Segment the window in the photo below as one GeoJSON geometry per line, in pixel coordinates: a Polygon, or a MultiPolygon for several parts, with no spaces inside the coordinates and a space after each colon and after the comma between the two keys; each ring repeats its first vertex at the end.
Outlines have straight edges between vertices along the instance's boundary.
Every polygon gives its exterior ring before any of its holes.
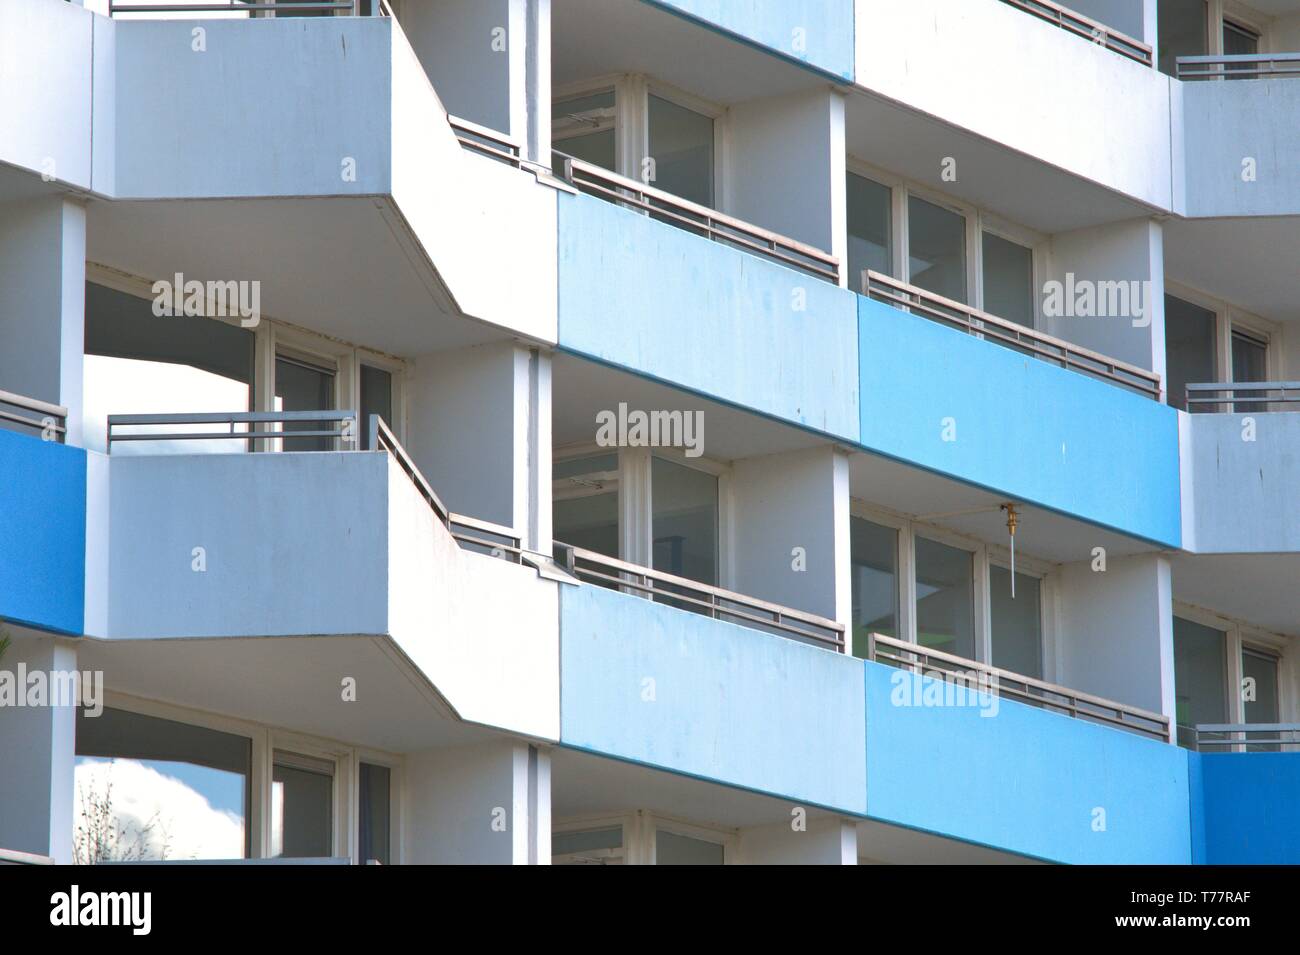
{"type": "Polygon", "coordinates": [[[335,764],[331,761],[277,750],[274,755],[271,800],[271,857],[299,858],[328,857],[333,856],[333,801],[335,764]]]}
{"type": "Polygon", "coordinates": [[[718,480],[715,475],[656,456],[652,459],[651,474],[652,497],[653,569],[713,585],[718,584],[718,521],[719,517],[718,480]]]}
{"type": "MultiPolygon", "coordinates": [[[[1247,28],[1226,20],[1223,23],[1222,37],[1223,51],[1224,55],[1253,55],[1259,53],[1259,35],[1247,28]]],[[[1247,79],[1249,75],[1233,75],[1234,71],[1248,71],[1252,68],[1250,64],[1230,64],[1225,67],[1226,79],[1247,79]]]]}
{"type": "MultiPolygon", "coordinates": [[[[1268,342],[1250,333],[1235,328],[1231,335],[1231,379],[1235,382],[1264,382],[1268,380],[1268,342]]],[[[1259,413],[1268,411],[1268,402],[1243,402],[1235,405],[1235,410],[1244,413],[1259,413]]]]}
{"type": "Polygon", "coordinates": [[[1031,329],[1034,325],[1034,283],[1032,250],[986,230],[982,236],[983,270],[983,310],[995,316],[1013,321],[1031,329]]]}
{"type": "Polygon", "coordinates": [[[965,303],[967,298],[966,253],[966,219],[961,215],[911,194],[908,200],[908,250],[910,283],[935,294],[965,303]]]}
{"type": "Polygon", "coordinates": [[[860,290],[862,271],[871,270],[888,275],[893,275],[892,248],[892,193],[891,188],[850,172],[847,176],[847,213],[849,276],[850,287],[860,290]]]}
{"type": "Polygon", "coordinates": [[[714,123],[711,118],[650,93],[648,97],[648,119],[649,153],[654,163],[653,179],[650,184],[677,196],[708,207],[714,205],[714,123]]]}
{"type": "Polygon", "coordinates": [[[251,742],[250,738],[119,709],[106,708],[98,718],[77,711],[74,811],[74,856],[82,864],[117,861],[245,858],[251,854],[251,742]]]}
{"type": "Polygon", "coordinates": [[[973,600],[973,555],[969,552],[917,536],[915,541],[917,641],[921,646],[975,660],[975,651],[973,600]]]}
{"type": "MultiPolygon", "coordinates": [[[[275,363],[275,411],[325,411],[334,409],[336,370],[310,360],[279,354],[275,363]]],[[[333,438],[316,436],[283,439],[283,451],[333,451],[333,438]]],[[[282,427],[285,432],[326,430],[331,425],[327,422],[315,421],[285,422],[282,427]]]]}
{"type": "MultiPolygon", "coordinates": [[[[1278,684],[1279,658],[1270,652],[1243,646],[1242,655],[1242,673],[1244,682],[1243,689],[1244,722],[1250,724],[1274,724],[1280,722],[1280,706],[1278,684]]],[[[1275,744],[1253,744],[1249,749],[1277,751],[1280,747],[1275,744]]]]}
{"type": "Polygon", "coordinates": [[[358,842],[359,860],[363,865],[373,861],[386,866],[391,862],[390,838],[391,834],[391,770],[387,767],[361,761],[359,770],[358,842]]]}
{"type": "Polygon", "coordinates": [[[1227,688],[1226,632],[1175,616],[1173,624],[1175,668],[1176,718],[1180,745],[1195,745],[1194,727],[1199,724],[1221,724],[1230,722],[1227,688]]]}
{"type": "Polygon", "coordinates": [[[1169,405],[1186,410],[1186,385],[1193,383],[1208,383],[1216,381],[1216,314],[1212,311],[1170,295],[1165,295],[1167,400],[1169,405]]]}
{"type": "Polygon", "coordinates": [[[619,461],[617,452],[557,460],[553,465],[553,536],[556,541],[616,558],[620,557],[619,510],[619,461]]]}
{"type": "MultiPolygon", "coordinates": [[[[213,319],[193,316],[155,317],[150,301],[93,283],[86,283],[83,380],[86,448],[106,452],[107,416],[111,414],[247,412],[251,407],[254,360],[254,335],[251,331],[213,319]]],[[[192,454],[244,451],[245,441],[229,439],[202,439],[167,442],[124,442],[115,448],[115,454],[147,453],[174,450],[192,454]]],[[[166,425],[167,432],[198,433],[214,430],[211,425],[166,425]]],[[[157,427],[118,428],[120,434],[158,432],[157,427]]]]}
{"type": "Polygon", "coordinates": [[[624,863],[625,855],[622,825],[604,828],[569,831],[557,831],[552,834],[552,863],[562,865],[619,865],[624,863]]]}
{"type": "Polygon", "coordinates": [[[656,865],[724,865],[725,849],[722,844],[691,837],[662,829],[657,829],[655,835],[655,855],[656,865]]]}
{"type": "Polygon", "coordinates": [[[1160,71],[1171,76],[1176,76],[1176,61],[1179,56],[1206,55],[1208,51],[1209,20],[1207,3],[1203,0],[1158,0],[1158,63],[1160,71]]]}
{"type": "Polygon", "coordinates": [[[990,588],[992,665],[1016,673],[1041,679],[1043,675],[1041,611],[1041,582],[1038,578],[1022,573],[1015,573],[1015,597],[1011,596],[1011,570],[991,563],[989,583],[990,588]]]}
{"type": "Polygon", "coordinates": [[[395,427],[393,411],[393,375],[389,372],[363,363],[360,367],[360,407],[361,419],[359,423],[361,446],[362,450],[369,450],[369,431],[371,415],[379,415],[390,428],[395,427]]]}
{"type": "Polygon", "coordinates": [[[858,517],[852,517],[850,523],[851,549],[853,644],[856,655],[864,656],[866,651],[866,635],[873,632],[896,638],[898,634],[898,532],[892,528],[882,526],[858,517]]]}
{"type": "Polygon", "coordinates": [[[557,151],[612,171],[616,171],[615,108],[615,90],[609,90],[563,99],[554,103],[552,109],[552,139],[557,151]]]}

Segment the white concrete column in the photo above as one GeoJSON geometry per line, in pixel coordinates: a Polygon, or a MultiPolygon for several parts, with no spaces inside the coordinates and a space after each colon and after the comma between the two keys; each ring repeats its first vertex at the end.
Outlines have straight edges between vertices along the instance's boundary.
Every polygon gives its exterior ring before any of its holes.
{"type": "Polygon", "coordinates": [[[74,790],[76,707],[47,705],[33,706],[16,704],[10,693],[22,694],[27,703],[28,681],[18,677],[37,672],[45,674],[74,672],[78,663],[74,644],[45,636],[16,637],[0,662],[0,848],[49,856],[64,864],[72,862],[74,790]]]}
{"type": "Polygon", "coordinates": [[[726,587],[745,594],[851,624],[851,588],[848,457],[830,445],[816,448],[733,461],[730,485],[729,540],[726,587]]]}
{"type": "Polygon", "coordinates": [[[619,514],[620,558],[625,561],[648,567],[653,565],[653,510],[652,487],[652,454],[647,447],[622,448],[619,452],[619,514]]]}
{"type": "Polygon", "coordinates": [[[68,407],[67,442],[79,446],[82,441],[82,372],[84,341],[86,224],[84,207],[78,202],[58,196],[0,204],[0,332],[0,389],[68,407]]]}
{"type": "Polygon", "coordinates": [[[549,864],[551,856],[550,753],[521,741],[499,740],[475,746],[428,750],[408,755],[405,776],[405,804],[410,808],[404,820],[404,859],[414,864],[549,864]]]}
{"type": "Polygon", "coordinates": [[[857,827],[855,823],[839,819],[825,819],[808,822],[806,829],[796,829],[794,821],[740,829],[737,847],[737,860],[739,864],[756,865],[858,865],[857,827]]]}
{"type": "Polygon", "coordinates": [[[1055,675],[1047,677],[1064,686],[1174,717],[1172,603],[1170,563],[1164,555],[1152,554],[1127,557],[1099,558],[1063,565],[1053,573],[1055,616],[1055,675]]]}

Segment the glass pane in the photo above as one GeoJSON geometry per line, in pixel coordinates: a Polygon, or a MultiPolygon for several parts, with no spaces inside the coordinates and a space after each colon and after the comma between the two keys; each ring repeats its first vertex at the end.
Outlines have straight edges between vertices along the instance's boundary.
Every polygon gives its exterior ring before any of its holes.
{"type": "MultiPolygon", "coordinates": [[[[552,135],[554,150],[612,171],[616,171],[615,138],[615,91],[606,91],[555,101],[552,108],[552,135]]],[[[554,164],[559,169],[559,161],[554,164]]]]}
{"type": "Polygon", "coordinates": [[[359,826],[358,837],[360,862],[364,864],[373,861],[385,865],[390,864],[391,802],[391,770],[387,767],[364,763],[360,763],[359,785],[359,826]]]}
{"type": "Polygon", "coordinates": [[[1034,324],[1034,287],[1032,250],[989,232],[984,232],[982,241],[984,296],[984,311],[998,317],[1010,320],[1031,328],[1034,324]]]}
{"type": "Polygon", "coordinates": [[[1206,55],[1208,51],[1207,34],[1208,14],[1205,0],[1158,0],[1158,59],[1160,71],[1172,76],[1176,76],[1176,58],[1180,56],[1206,55]]]}
{"type": "Polygon", "coordinates": [[[713,206],[713,171],[714,125],[712,119],[654,95],[649,95],[649,152],[654,161],[654,178],[650,184],[675,195],[709,207],[713,206]]]}
{"type": "Polygon", "coordinates": [[[333,765],[327,761],[276,752],[272,776],[271,813],[271,857],[294,858],[330,857],[333,853],[333,765]]]}
{"type": "Polygon", "coordinates": [[[241,736],[107,707],[97,718],[77,710],[74,815],[74,856],[82,864],[116,861],[179,859],[238,859],[249,855],[248,807],[250,802],[251,740],[241,736]]]}
{"type": "Polygon", "coordinates": [[[720,844],[693,838],[662,830],[656,830],[656,865],[724,865],[724,846],[720,844]]]}
{"type": "Polygon", "coordinates": [[[1180,744],[1189,745],[1194,742],[1193,727],[1198,724],[1221,724],[1230,722],[1227,691],[1226,636],[1224,632],[1174,616],[1173,626],[1175,665],[1176,719],[1180,744]]]}
{"type": "Polygon", "coordinates": [[[917,536],[915,540],[916,566],[916,599],[918,643],[922,646],[974,660],[973,581],[973,563],[971,553],[917,536]]]}
{"type": "Polygon", "coordinates": [[[623,845],[622,830],[621,826],[599,829],[552,833],[552,856],[580,855],[587,854],[592,862],[598,862],[621,854],[610,851],[621,849],[623,845]]]}
{"type": "Polygon", "coordinates": [[[855,655],[866,657],[866,635],[873,632],[897,638],[898,581],[897,576],[897,531],[854,516],[850,521],[851,545],[852,598],[855,655]]]}
{"type": "MultiPolygon", "coordinates": [[[[1267,382],[1267,343],[1247,334],[1239,332],[1233,332],[1231,339],[1232,380],[1236,382],[1267,382]]],[[[1235,411],[1242,413],[1260,413],[1269,411],[1267,402],[1240,402],[1235,405],[1235,411]]],[[[1243,397],[1250,397],[1248,392],[1235,392],[1243,397]]]]}
{"type": "MultiPolygon", "coordinates": [[[[206,317],[154,316],[151,301],[87,282],[85,310],[83,385],[85,447],[105,452],[108,414],[141,414],[247,412],[251,407],[255,335],[247,329],[206,317]]],[[[158,453],[165,450],[186,453],[225,453],[245,451],[245,442],[237,439],[122,442],[114,447],[114,454],[158,453]]],[[[208,424],[117,428],[114,434],[149,433],[199,433],[228,430],[208,424]]]]}
{"type": "Polygon", "coordinates": [[[716,476],[656,456],[652,459],[653,569],[715,585],[718,580],[718,481],[716,476]]]}
{"type": "MultiPolygon", "coordinates": [[[[1226,21],[1223,25],[1223,51],[1225,55],[1253,55],[1259,52],[1259,37],[1248,29],[1226,21]]],[[[1248,71],[1254,68],[1252,64],[1238,64],[1236,65],[1226,65],[1225,70],[1228,79],[1245,79],[1252,78],[1248,75],[1232,76],[1233,71],[1248,71]]]]}
{"type": "MultiPolygon", "coordinates": [[[[1166,330],[1166,360],[1168,399],[1168,405],[1186,410],[1186,386],[1191,383],[1211,383],[1216,381],[1216,316],[1214,312],[1170,295],[1165,295],[1166,330]]],[[[1201,408],[1214,409],[1213,404],[1201,408]]]]}
{"type": "Polygon", "coordinates": [[[577,478],[582,479],[594,475],[604,474],[617,475],[619,467],[617,453],[608,453],[557,460],[553,462],[553,478],[558,480],[564,478],[577,478]]]}
{"type": "Polygon", "coordinates": [[[866,178],[849,173],[847,177],[847,204],[849,279],[850,287],[861,292],[861,273],[868,269],[892,276],[892,234],[891,189],[866,178]]]}
{"type": "Polygon", "coordinates": [[[390,428],[394,427],[392,376],[390,372],[363,364],[360,369],[360,409],[361,419],[358,425],[361,435],[361,446],[363,450],[369,450],[369,432],[371,415],[379,415],[390,428]]]}
{"type": "MultiPolygon", "coordinates": [[[[275,411],[324,411],[334,409],[334,370],[277,355],[275,387],[276,396],[275,411]]],[[[333,439],[325,437],[283,438],[283,451],[328,451],[334,448],[333,439]]],[[[326,430],[337,426],[336,423],[317,421],[294,422],[282,425],[284,432],[326,430]]]]}
{"type": "Polygon", "coordinates": [[[619,517],[617,483],[618,457],[617,453],[608,453],[553,461],[554,496],[553,501],[553,540],[615,558],[619,558],[619,517]]]}
{"type": "Polygon", "coordinates": [[[1276,657],[1247,649],[1242,652],[1243,677],[1253,680],[1254,699],[1244,699],[1245,722],[1250,723],[1280,723],[1280,710],[1278,688],[1278,661],[1276,657]]]}
{"type": "Polygon", "coordinates": [[[963,216],[911,195],[909,199],[909,244],[910,282],[919,287],[962,303],[967,302],[965,220],[963,216]]]}
{"type": "Polygon", "coordinates": [[[1015,574],[1016,597],[1011,596],[1011,570],[995,565],[990,565],[990,586],[992,629],[992,665],[1021,675],[1042,678],[1041,591],[1041,583],[1038,578],[1020,573],[1015,574]]]}

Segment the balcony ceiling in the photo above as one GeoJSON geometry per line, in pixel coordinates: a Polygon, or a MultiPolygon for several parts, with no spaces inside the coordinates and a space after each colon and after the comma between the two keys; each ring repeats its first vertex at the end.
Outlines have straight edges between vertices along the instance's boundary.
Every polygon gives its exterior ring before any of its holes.
{"type": "Polygon", "coordinates": [[[828,85],[828,78],[638,0],[552,0],[552,81],[556,88],[593,77],[626,73],[643,73],[718,104],[729,105],[753,99],[786,94],[828,85]]]}
{"type": "Polygon", "coordinates": [[[1166,277],[1232,303],[1261,317],[1275,321],[1300,322],[1300,299],[1295,295],[1296,250],[1300,248],[1300,217],[1220,219],[1173,220],[1166,222],[1164,242],[1166,277]]]}
{"type": "Polygon", "coordinates": [[[93,202],[88,211],[87,260],[152,282],[182,272],[188,280],[260,280],[262,315],[401,357],[508,337],[504,332],[449,312],[449,302],[436,273],[386,199],[362,198],[316,199],[185,200],[93,202]]]}
{"type": "Polygon", "coordinates": [[[1192,555],[1179,553],[1171,559],[1173,598],[1242,621],[1278,634],[1300,637],[1300,590],[1295,586],[1300,577],[1300,554],[1192,555]]]}

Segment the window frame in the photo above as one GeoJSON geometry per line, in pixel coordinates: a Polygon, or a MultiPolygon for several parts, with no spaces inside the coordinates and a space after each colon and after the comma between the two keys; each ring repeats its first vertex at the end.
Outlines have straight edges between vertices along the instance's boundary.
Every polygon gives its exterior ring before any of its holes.
{"type": "Polygon", "coordinates": [[[1284,376],[1284,365],[1281,347],[1281,328],[1277,323],[1240,308],[1227,301],[1181,283],[1165,279],[1165,294],[1182,300],[1211,312],[1215,315],[1215,338],[1216,352],[1214,360],[1217,382],[1229,383],[1232,379],[1232,334],[1237,330],[1265,344],[1266,380],[1281,380],[1284,376]]]}

